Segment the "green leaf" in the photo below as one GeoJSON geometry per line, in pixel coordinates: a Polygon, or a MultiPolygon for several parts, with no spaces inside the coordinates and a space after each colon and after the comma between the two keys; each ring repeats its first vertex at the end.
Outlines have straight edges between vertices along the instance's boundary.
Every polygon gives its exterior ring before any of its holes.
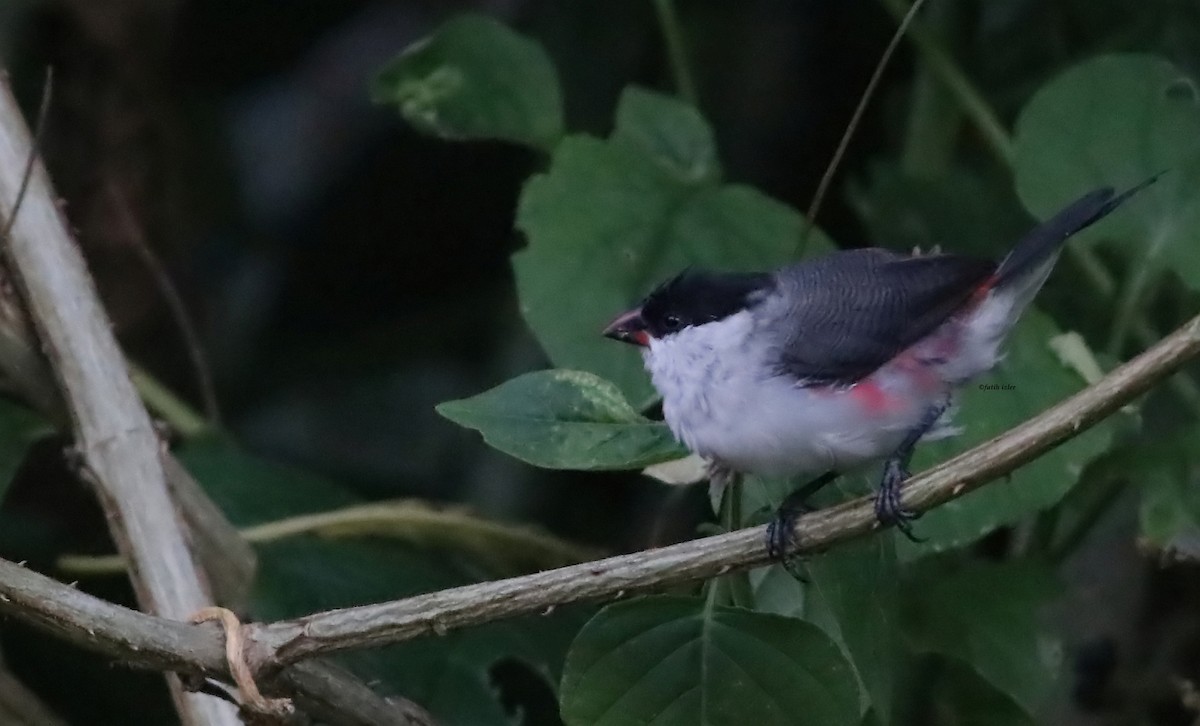
{"type": "Polygon", "coordinates": [[[372,98],[378,103],[394,104],[408,121],[425,132],[452,139],[502,139],[550,150],[563,134],[563,113],[559,82],[553,64],[539,44],[512,31],[492,18],[479,15],[461,15],[446,23],[431,36],[412,45],[388,64],[372,83],[372,98]]]}
{"type": "Polygon", "coordinates": [[[1200,533],[1200,497],[1196,492],[1198,480],[1186,462],[1176,460],[1173,466],[1161,465],[1146,469],[1140,474],[1141,497],[1139,516],[1141,533],[1148,542],[1163,550],[1180,550],[1180,543],[1194,540],[1200,533]]]}
{"type": "MultiPolygon", "coordinates": [[[[605,324],[647,294],[655,285],[689,265],[725,270],[766,270],[784,263],[795,253],[804,221],[796,211],[745,186],[720,185],[711,132],[696,112],[679,101],[636,90],[627,90],[620,101],[614,135],[607,141],[581,135],[567,137],[556,147],[549,172],[533,177],[523,189],[516,224],[528,239],[528,246],[514,255],[513,263],[524,316],[555,366],[592,371],[615,383],[639,408],[653,396],[638,352],[599,335],[605,324]]],[[[808,249],[830,249],[830,243],[815,230],[808,249]]]]}
{"type": "Polygon", "coordinates": [[[806,617],[805,584],[791,574],[782,566],[778,564],[752,569],[748,575],[754,602],[754,609],[759,612],[805,619],[815,622],[811,617],[806,617]]]}
{"type": "Polygon", "coordinates": [[[561,691],[563,720],[570,726],[632,726],[643,724],[692,726],[753,725],[758,726],[839,726],[859,723],[858,695],[854,675],[836,645],[819,629],[804,621],[729,607],[707,607],[700,599],[656,596],[607,606],[582,629],[568,653],[561,691]]]}
{"type": "Polygon", "coordinates": [[[1141,535],[1146,542],[1165,552],[1194,556],[1200,541],[1200,449],[1197,445],[1200,432],[1192,426],[1149,440],[1136,440],[1109,453],[1098,465],[1097,480],[1104,482],[1117,478],[1126,480],[1138,489],[1140,496],[1139,517],[1141,535]]]}
{"type": "Polygon", "coordinates": [[[686,453],[675,441],[665,425],[645,418],[637,413],[614,385],[590,373],[558,369],[525,374],[472,398],[443,403],[436,408],[440,414],[460,425],[480,431],[489,444],[506,453],[537,466],[559,469],[596,470],[632,469],[678,458],[686,453]]]}
{"type": "MultiPolygon", "coordinates": [[[[898,594],[897,565],[895,543],[892,537],[873,537],[844,544],[833,550],[805,560],[808,583],[799,582],[779,565],[753,570],[750,575],[756,610],[804,619],[818,626],[837,642],[852,665],[863,687],[862,710],[875,709],[874,723],[884,725],[890,722],[894,688],[894,672],[899,651],[896,620],[892,609],[880,604],[896,602],[898,594]]],[[[743,488],[743,512],[773,516],[783,498],[798,485],[796,481],[752,476],[746,478],[743,488]]],[[[839,479],[814,496],[810,503],[817,508],[860,496],[871,487],[866,477],[853,474],[839,479]]]]}
{"type": "Polygon", "coordinates": [[[905,585],[903,627],[906,637],[916,652],[940,654],[960,661],[1018,704],[1028,713],[1034,713],[1054,690],[1062,665],[1062,645],[1038,627],[1038,611],[1060,590],[1049,567],[1039,563],[1020,561],[1001,564],[972,563],[970,567],[949,575],[916,577],[905,585]]]}
{"type": "MultiPolygon", "coordinates": [[[[915,473],[990,439],[1041,412],[1081,389],[1085,383],[1075,371],[1065,368],[1048,344],[1060,332],[1049,318],[1036,309],[1028,309],[1005,345],[1006,357],[991,374],[968,385],[957,397],[960,409],[954,420],[964,431],[954,438],[919,444],[912,468],[915,473]]],[[[1109,447],[1115,422],[1107,420],[1017,470],[1009,476],[926,513],[914,526],[916,534],[928,540],[920,544],[898,539],[898,551],[904,560],[970,543],[1001,526],[1014,523],[1026,515],[1053,506],[1075,485],[1086,464],[1109,447]]]]}
{"type": "Polygon", "coordinates": [[[360,503],[360,499],[352,493],[323,478],[302,470],[250,455],[233,442],[223,436],[210,436],[190,440],[176,452],[179,459],[201,484],[212,499],[235,525],[242,527],[298,515],[329,510],[360,503]]]}
{"type": "Polygon", "coordinates": [[[616,126],[612,138],[648,155],[662,170],[682,183],[715,182],[721,177],[712,130],[695,107],[683,104],[673,98],[632,87],[625,91],[617,111],[616,126]]]}
{"type": "Polygon", "coordinates": [[[927,726],[1037,726],[1035,719],[1010,698],[990,684],[969,667],[958,661],[947,659],[942,665],[931,694],[934,706],[929,710],[934,720],[927,726]]]}
{"type": "Polygon", "coordinates": [[[1128,54],[1101,56],[1072,67],[1045,85],[1028,103],[1017,120],[1015,169],[1018,194],[1028,208],[1043,219],[1089,190],[1102,186],[1128,187],[1162,171],[1169,172],[1120,211],[1079,236],[1084,243],[1101,239],[1139,264],[1172,268],[1194,289],[1200,289],[1200,258],[1194,251],[1200,240],[1200,92],[1195,81],[1161,57],[1128,54]]]}
{"type": "Polygon", "coordinates": [[[913,177],[904,173],[898,162],[885,161],[872,164],[868,181],[851,185],[849,197],[856,212],[867,228],[870,239],[877,245],[903,251],[919,248],[925,252],[939,245],[944,252],[975,255],[1000,259],[1030,227],[1030,220],[1013,191],[1007,174],[1002,180],[989,177],[977,170],[963,166],[951,167],[944,176],[931,179],[913,177]]]}
{"type": "Polygon", "coordinates": [[[805,566],[810,582],[805,591],[809,600],[821,600],[820,606],[806,603],[806,611],[828,613],[824,623],[813,620],[842,646],[864,687],[863,710],[874,709],[877,723],[885,725],[890,722],[895,684],[894,674],[898,661],[899,647],[897,619],[892,604],[897,602],[899,593],[894,539],[890,537],[873,537],[843,544],[835,549],[807,560],[805,566]]]}
{"type": "Polygon", "coordinates": [[[31,444],[53,433],[53,428],[39,415],[24,406],[5,400],[0,400],[0,501],[2,501],[31,444]]]}

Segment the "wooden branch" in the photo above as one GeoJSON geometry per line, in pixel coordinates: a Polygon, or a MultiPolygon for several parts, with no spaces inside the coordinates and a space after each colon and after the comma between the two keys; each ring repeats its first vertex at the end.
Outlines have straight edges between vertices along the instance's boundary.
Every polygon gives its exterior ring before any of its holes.
{"type": "MultiPolygon", "coordinates": [[[[57,205],[49,177],[40,161],[26,180],[19,172],[36,155],[30,135],[7,84],[0,86],[0,216],[11,230],[3,250],[67,405],[81,462],[101,498],[117,548],[132,562],[131,576],[139,601],[148,611],[181,620],[212,601],[183,535],[183,528],[167,490],[157,434],[131,382],[125,363],[81,254],[71,238],[57,205]],[[21,196],[23,182],[28,181],[27,195],[21,196]]],[[[169,679],[176,704],[185,725],[240,724],[233,705],[210,696],[185,692],[177,680],[169,679]]]]}
{"type": "MultiPolygon", "coordinates": [[[[255,553],[172,454],[161,450],[143,408],[128,386],[128,374],[80,258],[58,213],[44,168],[36,164],[24,196],[12,194],[13,185],[27,186],[24,173],[14,179],[13,170],[24,170],[33,157],[19,112],[0,73],[0,224],[13,242],[3,239],[7,264],[0,264],[0,368],[21,386],[21,392],[51,421],[64,427],[86,425],[93,446],[108,449],[130,434],[140,448],[142,475],[148,472],[160,492],[162,477],[154,463],[159,461],[194,548],[211,576],[212,587],[222,604],[236,605],[250,587],[256,563],[255,553]],[[8,282],[15,279],[25,289],[27,282],[9,271],[21,265],[17,255],[32,254],[36,262],[68,264],[76,284],[81,276],[85,283],[74,290],[67,285],[47,290],[35,279],[34,286],[52,306],[55,292],[64,293],[67,311],[87,310],[89,328],[79,341],[60,340],[71,335],[71,321],[53,317],[38,322],[59,334],[59,348],[46,343],[40,350],[30,329],[31,316],[8,282]],[[73,399],[68,407],[63,396],[72,392],[64,385],[59,391],[46,357],[57,353],[59,362],[82,364],[92,377],[74,379],[83,389],[85,411],[77,415],[73,399]],[[121,395],[122,421],[135,427],[123,430],[104,421],[108,395],[121,395]],[[41,234],[51,237],[56,248],[41,259],[27,249],[44,243],[41,234]],[[86,390],[91,383],[107,380],[109,375],[120,392],[86,390]],[[13,210],[20,196],[21,208],[30,203],[38,214],[31,220],[29,208],[13,210]],[[7,164],[6,160],[25,154],[23,164],[7,164]],[[74,354],[83,354],[84,361],[72,360],[74,354]],[[108,438],[104,426],[109,425],[113,437],[108,438]]],[[[307,708],[330,724],[361,726],[384,724],[431,726],[434,722],[422,708],[399,697],[383,699],[353,675],[315,661],[282,671],[275,680],[283,695],[295,697],[307,708]]],[[[122,535],[124,497],[137,497],[137,491],[118,477],[114,493],[98,485],[118,548],[126,541],[122,535]]],[[[215,710],[224,723],[239,723],[229,704],[206,695],[186,694],[173,685],[176,701],[190,710],[193,701],[204,704],[195,714],[202,717],[215,710]]],[[[145,644],[135,640],[99,650],[118,656],[140,651],[145,644]]],[[[131,632],[157,632],[158,618],[124,623],[131,632]]],[[[136,521],[153,526],[154,510],[134,502],[136,521]]],[[[170,529],[178,525],[170,499],[159,524],[170,529]]],[[[197,585],[202,583],[189,557],[182,564],[191,574],[197,585]]],[[[144,570],[133,568],[131,572],[140,595],[144,570]]],[[[151,562],[153,573],[158,565],[172,569],[173,561],[151,562]]],[[[224,665],[210,663],[206,666],[224,673],[224,665]]],[[[69,600],[73,589],[59,591],[69,600]]],[[[98,632],[93,624],[87,631],[90,637],[98,632]]],[[[185,539],[177,528],[173,540],[185,539]]],[[[98,643],[80,642],[95,650],[98,643]]],[[[160,554],[148,547],[152,560],[160,554]]],[[[100,451],[106,459],[116,452],[100,451]]],[[[164,663],[162,670],[175,670],[164,663]]]]}
{"type": "MultiPolygon", "coordinates": [[[[0,560],[0,614],[15,617],[76,645],[132,665],[195,676],[206,676],[227,680],[229,676],[224,652],[224,639],[219,628],[212,625],[193,625],[150,615],[104,601],[11,562],[0,560]]],[[[273,694],[295,697],[303,709],[329,723],[344,726],[436,726],[434,720],[420,708],[401,699],[384,699],[357,679],[342,670],[315,660],[287,668],[271,678],[259,678],[260,685],[273,694]]]]}
{"type": "MultiPolygon", "coordinates": [[[[614,599],[633,592],[703,578],[766,563],[765,527],[755,527],[666,547],[489,583],[460,587],[390,602],[318,613],[299,619],[246,627],[250,660],[264,673],[283,667],[275,682],[319,698],[336,712],[331,700],[346,693],[339,687],[315,685],[312,679],[331,677],[328,672],[313,675],[312,663],[287,664],[331,652],[382,645],[527,613],[548,611],[561,604],[585,600],[614,599]]],[[[1200,320],[1198,316],[1149,350],[1076,395],[1010,431],[916,477],[905,486],[902,499],[906,507],[921,513],[1004,475],[1094,425],[1200,355],[1200,320]]],[[[24,620],[72,642],[134,665],[226,678],[222,636],[213,625],[192,626],[143,614],[94,598],[14,564],[0,561],[0,613],[24,620]]],[[[871,498],[862,498],[803,516],[796,524],[796,554],[815,553],[843,541],[878,530],[871,498]]],[[[394,723],[429,724],[408,713],[394,723]]]]}
{"type": "MultiPolygon", "coordinates": [[[[612,598],[634,591],[682,583],[767,563],[764,526],[506,580],[459,587],[396,601],[319,613],[295,620],[253,627],[253,636],[276,665],[295,662],[316,655],[395,642],[526,613],[545,612],[557,606],[578,601],[612,598]]],[[[1152,348],[1091,386],[1012,430],[914,478],[904,487],[902,500],[906,508],[921,513],[966,493],[1013,470],[1075,436],[1122,407],[1200,354],[1200,320],[1198,316],[1152,348]]],[[[800,517],[795,529],[795,554],[818,553],[837,543],[876,531],[879,525],[869,496],[800,517]]]]}

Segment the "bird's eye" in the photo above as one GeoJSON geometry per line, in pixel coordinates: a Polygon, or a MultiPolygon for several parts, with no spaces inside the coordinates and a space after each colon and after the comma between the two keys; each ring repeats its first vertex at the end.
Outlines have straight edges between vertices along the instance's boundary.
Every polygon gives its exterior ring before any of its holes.
{"type": "Polygon", "coordinates": [[[667,328],[671,330],[677,330],[681,327],[682,321],[677,315],[666,315],[664,322],[667,328]]]}

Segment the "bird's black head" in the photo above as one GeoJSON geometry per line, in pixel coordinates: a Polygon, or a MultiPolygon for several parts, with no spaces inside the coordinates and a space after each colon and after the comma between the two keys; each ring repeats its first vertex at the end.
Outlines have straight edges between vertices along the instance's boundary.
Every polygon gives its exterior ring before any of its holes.
{"type": "Polygon", "coordinates": [[[660,285],[645,298],[641,306],[641,316],[650,335],[656,338],[661,338],[688,327],[718,321],[743,310],[753,304],[754,295],[771,287],[773,278],[767,273],[714,273],[703,271],[688,270],[660,285]]]}

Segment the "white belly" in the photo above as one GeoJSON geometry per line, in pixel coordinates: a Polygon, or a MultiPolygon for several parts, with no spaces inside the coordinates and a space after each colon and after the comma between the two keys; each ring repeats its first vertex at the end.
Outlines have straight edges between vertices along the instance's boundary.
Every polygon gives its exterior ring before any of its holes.
{"type": "MultiPolygon", "coordinates": [[[[645,356],[654,385],[663,397],[664,418],[677,438],[692,451],[741,472],[775,476],[822,473],[829,470],[844,471],[862,463],[889,456],[921,421],[926,410],[945,396],[945,388],[923,389],[901,371],[882,369],[860,385],[874,387],[871,392],[853,389],[804,388],[771,373],[761,361],[750,359],[745,348],[735,343],[722,347],[721,340],[745,340],[744,331],[732,330],[728,337],[692,336],[687,329],[667,341],[654,341],[645,356]]],[[[735,316],[721,323],[739,324],[735,316]]]]}

